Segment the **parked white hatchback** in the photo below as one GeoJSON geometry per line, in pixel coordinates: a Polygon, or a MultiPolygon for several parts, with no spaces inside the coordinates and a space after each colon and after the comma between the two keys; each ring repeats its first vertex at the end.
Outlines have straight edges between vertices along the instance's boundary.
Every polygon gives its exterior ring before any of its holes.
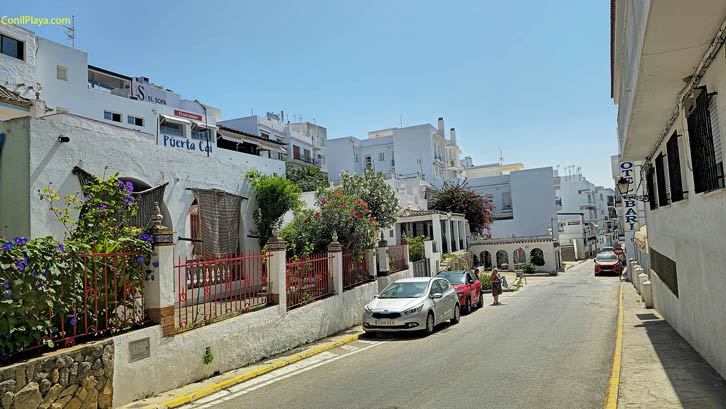
{"type": "Polygon", "coordinates": [[[390,284],[379,293],[365,308],[363,316],[363,330],[369,333],[382,332],[415,331],[422,330],[427,336],[433,332],[435,326],[447,320],[455,324],[460,321],[460,309],[457,294],[448,281],[438,277],[422,277],[401,279],[390,284]]]}

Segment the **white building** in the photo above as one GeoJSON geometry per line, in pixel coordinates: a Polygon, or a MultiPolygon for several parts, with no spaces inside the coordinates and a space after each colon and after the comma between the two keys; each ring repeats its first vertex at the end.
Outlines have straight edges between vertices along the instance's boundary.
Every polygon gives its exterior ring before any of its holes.
{"type": "Polygon", "coordinates": [[[469,187],[475,192],[488,199],[494,206],[494,221],[489,233],[489,237],[472,240],[471,249],[482,265],[488,268],[494,265],[512,269],[518,264],[532,261],[531,253],[536,248],[543,253],[543,263],[535,257],[536,267],[546,271],[560,270],[561,262],[557,213],[560,207],[554,192],[559,185],[559,180],[551,167],[525,169],[523,164],[492,164],[464,167],[469,187]],[[531,242],[538,244],[528,251],[531,242]]]}
{"type": "Polygon", "coordinates": [[[560,177],[560,187],[556,193],[561,200],[561,209],[558,213],[563,260],[567,261],[588,258],[597,252],[598,236],[598,211],[596,186],[590,182],[580,173],[574,173],[560,177]]]}
{"type": "MultiPolygon", "coordinates": [[[[222,113],[216,108],[183,98],[172,91],[152,84],[142,77],[135,78],[88,65],[87,53],[37,37],[30,31],[12,25],[0,25],[3,42],[12,43],[14,53],[0,53],[0,82],[0,133],[0,196],[13,206],[0,206],[0,234],[8,237],[53,235],[62,239],[62,229],[38,199],[37,191],[51,183],[60,195],[81,193],[84,177],[109,175],[118,172],[121,178],[134,184],[139,211],[136,223],[146,225],[154,201],[160,203],[166,226],[174,228],[177,237],[205,239],[204,250],[222,252],[217,248],[206,248],[222,243],[226,251],[257,248],[257,235],[251,213],[254,206],[245,177],[247,171],[254,169],[265,174],[285,174],[284,162],[268,158],[284,152],[283,144],[231,129],[220,129],[216,125],[222,113]],[[208,229],[217,219],[223,205],[233,223],[208,229]],[[198,221],[207,216],[207,226],[200,229],[198,221]]],[[[179,255],[189,254],[191,242],[177,243],[179,255]]]]}
{"type": "Polygon", "coordinates": [[[646,208],[649,262],[646,270],[652,283],[654,307],[721,375],[726,377],[726,285],[724,262],[726,222],[726,194],[723,162],[726,130],[726,63],[724,42],[726,38],[726,3],[722,0],[702,0],[696,8],[689,3],[673,1],[613,1],[612,25],[612,97],[618,108],[618,140],[621,162],[643,162],[642,173],[648,200],[646,208]]]}
{"type": "Polygon", "coordinates": [[[326,158],[327,130],[323,127],[308,122],[294,123],[285,122],[284,112],[277,114],[268,112],[265,117],[255,115],[246,117],[220,121],[218,125],[256,135],[264,139],[268,139],[286,143],[287,155],[281,155],[275,159],[287,160],[291,163],[302,166],[315,165],[325,172],[327,171],[326,158]]]}
{"type": "Polygon", "coordinates": [[[443,117],[438,119],[438,129],[428,124],[368,132],[368,138],[363,140],[353,137],[329,139],[327,149],[329,178],[334,182],[342,171],[361,174],[366,167],[371,167],[377,171],[381,172],[389,178],[394,176],[408,178],[418,175],[431,184],[438,187],[442,186],[444,181],[453,181],[462,179],[463,169],[459,163],[460,150],[457,145],[455,128],[451,128],[449,140],[445,138],[443,117]]]}

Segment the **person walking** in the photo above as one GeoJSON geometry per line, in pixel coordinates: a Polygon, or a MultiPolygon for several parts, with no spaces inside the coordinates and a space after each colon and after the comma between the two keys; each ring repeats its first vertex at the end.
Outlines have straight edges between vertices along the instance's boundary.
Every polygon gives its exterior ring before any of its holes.
{"type": "Polygon", "coordinates": [[[497,268],[493,268],[491,273],[490,278],[492,289],[492,294],[494,299],[494,303],[490,305],[502,305],[499,301],[499,296],[503,293],[502,284],[502,277],[499,272],[497,268]]]}

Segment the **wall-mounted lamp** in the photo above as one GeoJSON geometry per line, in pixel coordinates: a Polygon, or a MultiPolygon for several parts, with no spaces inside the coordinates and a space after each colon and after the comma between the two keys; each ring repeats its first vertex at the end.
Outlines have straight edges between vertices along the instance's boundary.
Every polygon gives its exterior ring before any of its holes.
{"type": "Polygon", "coordinates": [[[648,202],[649,199],[647,195],[642,195],[628,194],[630,186],[630,180],[624,177],[620,177],[617,182],[617,188],[623,199],[630,200],[637,200],[645,202],[648,202]]]}
{"type": "Polygon", "coordinates": [[[59,135],[57,139],[59,143],[66,143],[70,141],[70,138],[68,136],[60,135],[59,135]]]}

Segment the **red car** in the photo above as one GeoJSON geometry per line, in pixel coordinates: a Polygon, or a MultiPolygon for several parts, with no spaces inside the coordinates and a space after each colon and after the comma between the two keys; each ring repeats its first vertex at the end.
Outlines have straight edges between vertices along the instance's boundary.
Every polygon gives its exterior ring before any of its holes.
{"type": "Polygon", "coordinates": [[[472,306],[479,308],[483,307],[482,285],[474,273],[469,271],[441,271],[437,276],[444,278],[450,283],[457,294],[462,311],[468,314],[472,312],[472,306]]]}
{"type": "Polygon", "coordinates": [[[598,254],[595,260],[594,272],[595,276],[603,274],[615,274],[620,275],[622,272],[623,266],[619,257],[615,253],[609,252],[598,254]]]}

